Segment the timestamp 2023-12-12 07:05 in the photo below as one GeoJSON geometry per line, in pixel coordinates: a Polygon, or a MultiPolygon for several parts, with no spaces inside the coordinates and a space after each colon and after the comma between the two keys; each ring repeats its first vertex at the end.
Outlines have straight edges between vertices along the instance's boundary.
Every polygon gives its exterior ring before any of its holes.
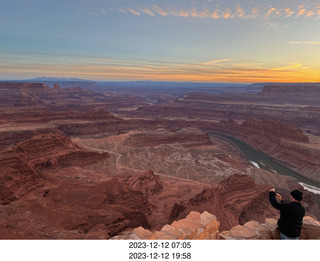
{"type": "Polygon", "coordinates": [[[129,260],[191,260],[192,256],[191,250],[192,246],[192,242],[180,241],[130,241],[128,246],[130,251],[129,254],[129,260]]]}

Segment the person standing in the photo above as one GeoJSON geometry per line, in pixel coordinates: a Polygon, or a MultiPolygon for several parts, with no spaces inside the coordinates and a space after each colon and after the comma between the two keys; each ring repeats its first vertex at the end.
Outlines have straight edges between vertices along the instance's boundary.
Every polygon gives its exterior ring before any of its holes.
{"type": "Polygon", "coordinates": [[[303,192],[296,190],[291,191],[290,196],[290,202],[284,202],[281,197],[281,195],[275,192],[275,189],[271,189],[269,192],[269,200],[272,206],[280,211],[280,217],[277,223],[280,231],[280,239],[298,239],[301,233],[303,218],[305,214],[305,209],[301,204],[303,192]]]}

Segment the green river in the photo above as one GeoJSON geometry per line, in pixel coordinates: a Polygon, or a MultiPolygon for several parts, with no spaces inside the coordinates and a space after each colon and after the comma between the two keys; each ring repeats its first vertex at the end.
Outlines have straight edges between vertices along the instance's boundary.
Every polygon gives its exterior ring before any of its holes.
{"type": "Polygon", "coordinates": [[[255,166],[259,168],[267,170],[271,172],[276,173],[280,175],[284,175],[293,177],[298,180],[298,182],[302,185],[308,190],[317,194],[320,194],[320,184],[309,179],[290,169],[274,159],[259,151],[255,149],[246,143],[236,139],[230,136],[223,134],[209,131],[208,133],[213,136],[226,141],[236,146],[240,150],[247,160],[251,162],[255,166]]]}

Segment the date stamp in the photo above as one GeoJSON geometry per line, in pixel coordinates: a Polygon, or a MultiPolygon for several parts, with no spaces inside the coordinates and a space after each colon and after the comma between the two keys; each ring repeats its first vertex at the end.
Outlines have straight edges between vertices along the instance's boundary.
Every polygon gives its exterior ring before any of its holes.
{"type": "Polygon", "coordinates": [[[192,242],[188,241],[130,241],[128,244],[128,249],[129,251],[128,256],[128,260],[192,260],[192,242]]]}

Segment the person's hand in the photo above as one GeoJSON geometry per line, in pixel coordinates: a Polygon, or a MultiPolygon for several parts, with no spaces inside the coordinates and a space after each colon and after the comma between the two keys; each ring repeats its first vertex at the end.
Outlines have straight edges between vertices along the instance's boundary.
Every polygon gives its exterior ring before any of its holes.
{"type": "Polygon", "coordinates": [[[277,201],[280,202],[281,202],[282,198],[280,194],[276,193],[276,197],[275,195],[277,201]]]}
{"type": "Polygon", "coordinates": [[[273,189],[270,189],[270,192],[275,192],[275,188],[271,188],[273,189]]]}

